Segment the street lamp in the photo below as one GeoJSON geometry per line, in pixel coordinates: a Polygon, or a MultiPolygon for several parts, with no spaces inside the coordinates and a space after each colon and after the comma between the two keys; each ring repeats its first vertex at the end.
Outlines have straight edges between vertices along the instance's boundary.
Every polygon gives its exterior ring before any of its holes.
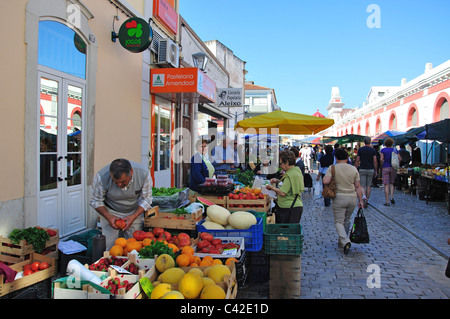
{"type": "Polygon", "coordinates": [[[202,71],[205,72],[209,59],[206,55],[206,54],[202,52],[198,52],[198,53],[192,55],[194,66],[198,68],[202,71]]]}

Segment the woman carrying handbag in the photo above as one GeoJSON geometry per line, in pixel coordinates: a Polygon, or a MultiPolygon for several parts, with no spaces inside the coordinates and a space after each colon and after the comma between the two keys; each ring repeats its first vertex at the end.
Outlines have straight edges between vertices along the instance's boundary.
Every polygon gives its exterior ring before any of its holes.
{"type": "MultiPolygon", "coordinates": [[[[337,188],[336,191],[336,196],[332,202],[332,206],[333,210],[335,227],[339,238],[338,241],[338,246],[344,248],[344,254],[348,254],[351,244],[348,234],[349,234],[351,221],[350,219],[357,204],[357,199],[359,200],[358,205],[359,209],[363,207],[363,200],[361,191],[359,174],[356,168],[348,163],[348,154],[346,150],[342,148],[337,148],[335,151],[336,162],[335,167],[334,177],[337,188]]],[[[323,179],[323,184],[325,185],[330,183],[332,176],[330,168],[323,179]]]]}

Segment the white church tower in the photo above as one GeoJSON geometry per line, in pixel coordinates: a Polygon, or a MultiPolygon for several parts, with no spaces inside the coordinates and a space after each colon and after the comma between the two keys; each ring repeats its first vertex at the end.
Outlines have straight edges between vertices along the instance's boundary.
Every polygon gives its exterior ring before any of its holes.
{"type": "Polygon", "coordinates": [[[345,103],[342,102],[342,99],[339,92],[339,88],[337,87],[332,87],[331,99],[327,108],[328,112],[328,117],[335,120],[336,123],[341,117],[342,110],[345,103]]]}

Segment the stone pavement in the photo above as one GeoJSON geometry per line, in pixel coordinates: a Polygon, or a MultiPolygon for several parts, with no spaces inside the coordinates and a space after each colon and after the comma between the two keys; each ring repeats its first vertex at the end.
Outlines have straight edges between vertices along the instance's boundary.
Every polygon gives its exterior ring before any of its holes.
{"type": "MultiPolygon", "coordinates": [[[[369,207],[365,211],[370,237],[370,244],[352,244],[349,255],[344,255],[342,249],[337,247],[337,236],[333,221],[332,207],[323,207],[323,199],[314,199],[312,191],[303,195],[304,211],[301,221],[304,237],[303,252],[301,256],[301,299],[450,299],[450,278],[445,277],[444,273],[450,253],[450,246],[446,243],[450,235],[450,216],[445,202],[429,202],[421,201],[415,196],[395,191],[396,204],[388,207],[384,206],[384,188],[373,188],[369,207]]],[[[237,299],[269,299],[269,282],[254,284],[248,284],[238,290],[237,299]]]]}

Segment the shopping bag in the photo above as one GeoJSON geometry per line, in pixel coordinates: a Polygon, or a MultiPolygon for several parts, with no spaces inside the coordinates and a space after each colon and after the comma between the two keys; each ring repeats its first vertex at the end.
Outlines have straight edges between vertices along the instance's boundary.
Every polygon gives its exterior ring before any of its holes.
{"type": "Polygon", "coordinates": [[[364,213],[362,208],[359,208],[359,209],[356,216],[355,216],[353,225],[349,236],[351,242],[356,243],[362,244],[365,243],[369,243],[369,235],[367,227],[367,225],[364,213]]]}
{"type": "Polygon", "coordinates": [[[394,151],[392,152],[391,161],[391,165],[394,170],[398,170],[400,168],[398,154],[394,151]]]}
{"type": "Polygon", "coordinates": [[[323,186],[322,185],[322,181],[320,178],[318,181],[314,181],[314,199],[317,199],[322,197],[323,186]]]}

